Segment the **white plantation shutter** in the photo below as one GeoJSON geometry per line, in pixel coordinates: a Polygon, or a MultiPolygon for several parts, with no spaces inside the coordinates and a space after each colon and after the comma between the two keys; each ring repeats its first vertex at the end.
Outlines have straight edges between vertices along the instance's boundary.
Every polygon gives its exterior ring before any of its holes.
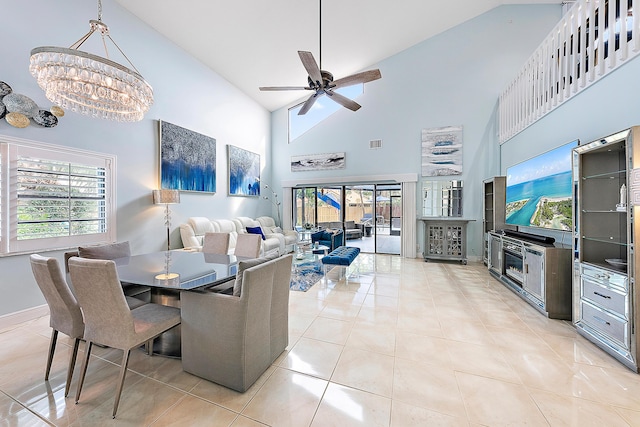
{"type": "Polygon", "coordinates": [[[0,168],[3,172],[0,180],[1,210],[0,235],[3,239],[2,252],[7,253],[25,252],[69,247],[87,243],[113,241],[115,237],[114,174],[115,157],[108,155],[63,147],[22,141],[1,141],[5,146],[0,161],[0,168]]]}

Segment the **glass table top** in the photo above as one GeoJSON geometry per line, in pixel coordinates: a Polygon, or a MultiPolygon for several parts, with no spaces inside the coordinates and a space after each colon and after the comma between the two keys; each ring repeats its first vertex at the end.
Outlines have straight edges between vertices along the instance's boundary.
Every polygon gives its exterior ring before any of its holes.
{"type": "Polygon", "coordinates": [[[138,255],[114,260],[116,264],[119,278],[123,282],[148,286],[158,288],[167,288],[179,290],[188,290],[207,285],[221,283],[235,276],[239,258],[233,255],[221,255],[177,250],[138,255]]]}

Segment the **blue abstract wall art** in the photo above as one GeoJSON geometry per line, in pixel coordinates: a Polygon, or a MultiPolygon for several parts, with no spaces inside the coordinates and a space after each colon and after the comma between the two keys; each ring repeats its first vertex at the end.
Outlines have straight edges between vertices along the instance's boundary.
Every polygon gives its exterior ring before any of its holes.
{"type": "Polygon", "coordinates": [[[164,121],[159,121],[160,133],[160,162],[161,188],[189,191],[216,193],[216,140],[212,138],[164,121]]]}
{"type": "Polygon", "coordinates": [[[260,155],[228,144],[229,193],[230,196],[260,196],[260,155]]]}

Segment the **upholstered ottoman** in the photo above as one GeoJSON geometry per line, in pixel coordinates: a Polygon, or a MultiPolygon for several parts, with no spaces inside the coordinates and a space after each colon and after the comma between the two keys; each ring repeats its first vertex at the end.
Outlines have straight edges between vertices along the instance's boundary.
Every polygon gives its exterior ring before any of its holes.
{"type": "Polygon", "coordinates": [[[342,277],[342,273],[348,269],[360,252],[360,248],[354,247],[340,246],[332,251],[321,259],[324,269],[325,281],[326,278],[328,266],[334,266],[341,267],[340,278],[342,277]]]}

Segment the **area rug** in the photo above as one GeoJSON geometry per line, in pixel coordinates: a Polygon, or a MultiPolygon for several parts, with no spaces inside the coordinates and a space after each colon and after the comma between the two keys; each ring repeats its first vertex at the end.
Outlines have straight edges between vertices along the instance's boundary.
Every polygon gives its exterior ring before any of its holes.
{"type": "Polygon", "coordinates": [[[292,271],[290,285],[290,289],[296,291],[301,291],[305,292],[309,289],[316,283],[323,278],[323,267],[321,261],[311,261],[307,262],[301,263],[294,267],[292,271]]]}

